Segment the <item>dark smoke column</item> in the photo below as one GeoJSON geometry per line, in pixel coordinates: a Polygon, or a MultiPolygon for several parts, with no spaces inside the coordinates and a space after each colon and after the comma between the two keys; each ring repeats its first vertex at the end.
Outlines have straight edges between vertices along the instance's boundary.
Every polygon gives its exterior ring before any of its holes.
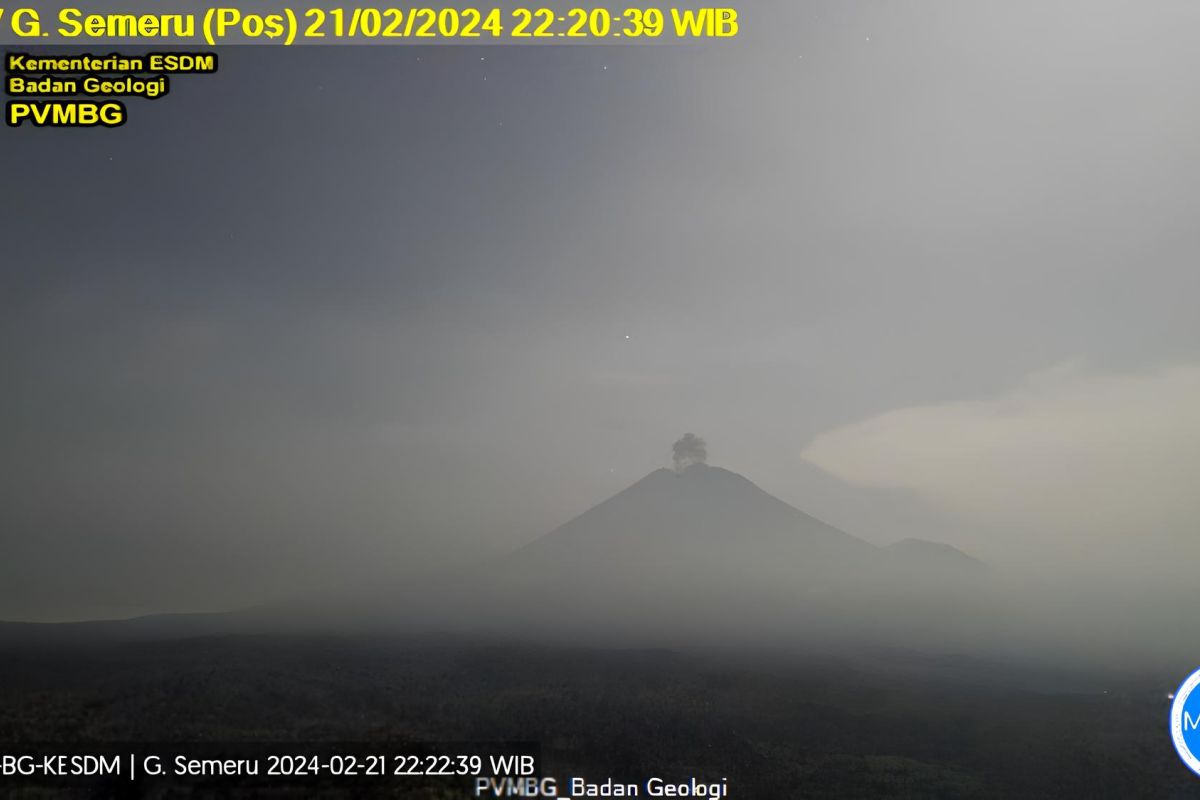
{"type": "Polygon", "coordinates": [[[707,452],[705,440],[689,432],[674,443],[673,452],[674,468],[678,472],[694,464],[704,464],[707,460],[707,452]]]}

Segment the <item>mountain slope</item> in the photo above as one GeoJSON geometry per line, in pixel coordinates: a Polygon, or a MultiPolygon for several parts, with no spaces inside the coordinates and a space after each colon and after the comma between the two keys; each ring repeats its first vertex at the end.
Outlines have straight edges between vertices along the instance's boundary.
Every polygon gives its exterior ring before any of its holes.
{"type": "Polygon", "coordinates": [[[838,576],[876,569],[886,558],[884,551],[824,523],[770,495],[745,478],[727,470],[696,464],[679,473],[662,468],[510,556],[508,563],[562,579],[586,583],[651,574],[659,582],[675,578],[689,583],[701,579],[723,583],[739,583],[746,580],[827,581],[838,576]]]}
{"type": "Polygon", "coordinates": [[[943,570],[947,575],[972,576],[978,577],[990,573],[987,565],[948,544],[912,538],[908,538],[892,544],[885,548],[893,557],[896,562],[917,568],[943,570]]]}
{"type": "Polygon", "coordinates": [[[659,469],[548,534],[496,562],[381,588],[353,587],[343,593],[225,615],[190,615],[71,626],[0,626],[0,640],[150,638],[280,630],[352,630],[363,627],[431,631],[477,631],[661,638],[664,631],[682,636],[743,635],[774,641],[785,636],[871,637],[881,629],[921,630],[959,608],[986,568],[950,546],[910,540],[884,549],[849,535],[781,501],[738,474],[697,463],[681,471],[659,469]]]}
{"type": "Polygon", "coordinates": [[[847,534],[779,500],[740,475],[698,463],[678,472],[662,468],[492,566],[457,607],[483,609],[476,619],[500,618],[502,627],[633,633],[768,637],[807,633],[829,637],[851,636],[894,625],[899,613],[907,627],[914,615],[926,621],[958,603],[945,601],[945,591],[960,593],[979,577],[978,563],[948,546],[922,542],[884,549],[847,534]]]}

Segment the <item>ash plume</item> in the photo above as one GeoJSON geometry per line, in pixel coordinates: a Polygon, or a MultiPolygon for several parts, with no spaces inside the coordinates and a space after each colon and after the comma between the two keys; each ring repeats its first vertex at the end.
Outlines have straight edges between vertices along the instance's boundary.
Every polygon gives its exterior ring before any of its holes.
{"type": "Polygon", "coordinates": [[[707,450],[705,441],[692,433],[688,432],[673,444],[673,454],[674,470],[680,471],[694,464],[705,464],[707,460],[707,450]]]}

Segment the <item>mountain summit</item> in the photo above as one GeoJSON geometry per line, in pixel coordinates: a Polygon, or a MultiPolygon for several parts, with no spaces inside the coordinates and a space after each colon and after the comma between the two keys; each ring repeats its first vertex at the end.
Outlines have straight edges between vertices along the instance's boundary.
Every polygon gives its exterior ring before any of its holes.
{"type": "Polygon", "coordinates": [[[737,473],[695,461],[675,470],[660,469],[500,561],[485,580],[489,607],[535,625],[542,622],[674,630],[715,625],[725,629],[757,624],[764,630],[796,625],[845,627],[840,621],[875,617],[879,599],[893,600],[968,586],[986,572],[985,566],[947,545],[912,541],[888,548],[878,547],[835,528],[774,497],[737,473]]]}
{"type": "Polygon", "coordinates": [[[770,580],[827,580],[844,573],[874,568],[884,551],[816,519],[765,492],[745,477],[724,469],[694,463],[681,470],[659,469],[514,554],[510,558],[538,571],[583,583],[619,578],[626,582],[645,576],[658,583],[674,580],[692,584],[699,579],[721,583],[770,580]]]}
{"type": "Polygon", "coordinates": [[[479,567],[381,587],[353,587],[350,591],[222,615],[190,615],[75,626],[0,626],[0,640],[133,639],[250,631],[387,629],[540,634],[662,642],[677,639],[731,642],[742,636],[770,642],[883,641],[935,630],[971,604],[987,567],[950,546],[910,539],[884,549],[849,535],[772,496],[741,475],[703,463],[702,441],[689,443],[688,459],[676,458],[677,469],[659,469],[553,531],[505,557],[479,567]]]}

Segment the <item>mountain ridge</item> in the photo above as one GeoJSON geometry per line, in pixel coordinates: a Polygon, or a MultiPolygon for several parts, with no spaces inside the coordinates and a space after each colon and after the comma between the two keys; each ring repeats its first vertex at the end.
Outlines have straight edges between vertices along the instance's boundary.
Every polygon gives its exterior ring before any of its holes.
{"type": "Polygon", "coordinates": [[[949,545],[909,539],[883,548],[843,532],[766,492],[743,475],[718,467],[695,463],[681,470],[657,469],[550,532],[485,565],[382,588],[349,587],[345,593],[223,614],[155,615],[123,621],[95,621],[42,626],[32,623],[0,624],[0,638],[163,638],[311,627],[336,630],[380,626],[403,630],[448,630],[537,631],[638,629],[644,634],[710,626],[726,631],[756,626],[767,632],[801,624],[829,630],[846,628],[841,619],[871,619],[897,597],[953,585],[955,592],[971,585],[987,568],[949,545]]]}
{"type": "Polygon", "coordinates": [[[984,564],[948,544],[911,538],[883,548],[841,530],[772,495],[741,474],[705,464],[693,464],[680,471],[663,468],[654,471],[548,533],[520,547],[503,558],[507,560],[541,556],[544,552],[573,545],[596,555],[596,550],[638,541],[651,547],[666,538],[680,551],[675,554],[685,558],[689,549],[742,543],[752,547],[784,547],[803,544],[819,549],[820,555],[886,559],[888,554],[899,554],[909,561],[934,553],[940,561],[949,562],[951,552],[965,563],[984,564]]]}

